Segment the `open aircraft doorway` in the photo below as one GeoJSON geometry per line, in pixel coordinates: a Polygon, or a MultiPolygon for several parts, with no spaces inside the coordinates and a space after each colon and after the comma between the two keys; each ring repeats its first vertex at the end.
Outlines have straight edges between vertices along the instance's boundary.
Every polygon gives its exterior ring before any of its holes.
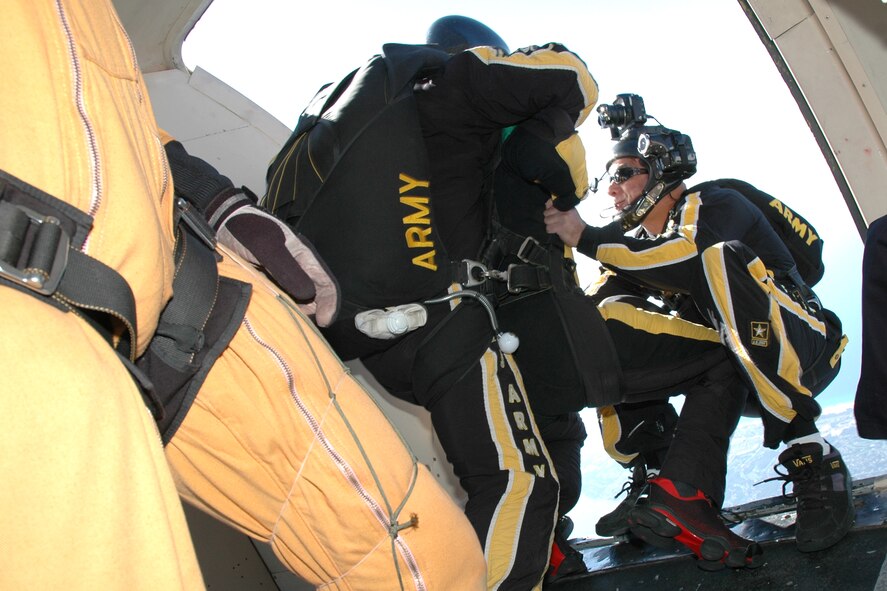
{"type": "MultiPolygon", "coordinates": [[[[791,584],[806,590],[841,585],[849,589],[872,589],[887,546],[883,515],[886,508],[887,443],[858,438],[851,408],[859,374],[861,233],[875,219],[887,213],[887,157],[885,153],[887,80],[884,76],[887,5],[878,0],[712,1],[588,3],[554,0],[543,7],[452,2],[375,3],[343,2],[341,6],[201,0],[142,3],[135,0],[114,0],[134,43],[159,122],[196,154],[213,163],[234,181],[262,194],[266,166],[287,139],[301,112],[318,88],[359,65],[388,42],[423,43],[427,26],[442,14],[466,14],[493,26],[513,48],[558,40],[585,58],[600,87],[600,103],[622,92],[635,92],[645,97],[649,110],[667,125],[688,130],[700,155],[698,178],[744,178],[803,212],[823,236],[826,274],[816,291],[840,316],[850,341],[839,376],[819,398],[824,410],[819,428],[839,448],[858,485],[858,525],[843,547],[818,556],[798,554],[790,545],[791,509],[779,503],[779,483],[755,484],[772,476],[778,450],[762,449],[760,421],[743,418],[730,446],[726,507],[740,507],[752,534],[767,542],[768,565],[740,581],[694,571],[686,553],[645,552],[593,536],[595,522],[621,500],[614,497],[629,474],[603,452],[593,409],[582,412],[590,435],[583,449],[583,496],[570,515],[576,524],[572,534],[593,573],[551,587],[560,589],[627,588],[646,582],[656,588],[740,589],[791,584]],[[797,573],[815,569],[832,573],[818,582],[797,573]]],[[[280,570],[270,552],[240,536],[228,536],[203,515],[192,516],[199,553],[214,589],[278,588],[284,591],[305,589],[290,573],[280,570]]],[[[360,363],[350,363],[419,456],[457,500],[464,498],[423,410],[388,396],[360,363]]],[[[581,127],[591,174],[597,174],[609,156],[609,137],[592,122],[581,127]]],[[[603,194],[586,200],[580,207],[586,220],[608,221],[609,199],[603,194]]],[[[579,256],[579,274],[584,286],[594,281],[599,270],[594,262],[579,256]]]]}

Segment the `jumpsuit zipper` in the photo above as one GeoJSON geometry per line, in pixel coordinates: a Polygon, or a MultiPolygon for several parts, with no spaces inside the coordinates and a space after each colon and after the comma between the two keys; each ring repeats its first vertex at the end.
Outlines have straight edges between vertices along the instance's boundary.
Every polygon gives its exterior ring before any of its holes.
{"type": "MultiPolygon", "coordinates": [[[[252,326],[248,317],[244,317],[243,323],[249,333],[258,344],[272,355],[283,373],[286,380],[291,397],[300,413],[308,424],[316,439],[329,457],[338,468],[352,487],[364,501],[381,525],[390,532],[397,524],[391,522],[382,506],[371,495],[361,482],[348,463],[333,447],[325,435],[320,425],[302,401],[296,389],[293,372],[279,352],[261,339],[252,326]]],[[[394,540],[409,570],[417,591],[426,591],[426,586],[417,563],[409,547],[399,536],[395,534],[394,540]]]]}

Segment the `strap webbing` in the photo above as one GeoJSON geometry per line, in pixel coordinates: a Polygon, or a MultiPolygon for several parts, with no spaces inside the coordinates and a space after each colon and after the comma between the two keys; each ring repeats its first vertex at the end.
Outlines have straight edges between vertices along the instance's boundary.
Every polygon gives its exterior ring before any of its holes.
{"type": "MultiPolygon", "coordinates": [[[[219,279],[215,254],[196,234],[192,233],[190,223],[180,223],[177,228],[176,255],[176,273],[173,285],[174,297],[163,311],[155,336],[150,345],[156,354],[171,366],[181,371],[191,368],[196,354],[204,348],[204,328],[216,302],[219,279]]],[[[191,209],[182,209],[183,220],[188,216],[195,215],[191,209]]]]}
{"type": "Polygon", "coordinates": [[[134,298],[128,283],[113,269],[80,251],[80,246],[92,223],[91,218],[82,212],[4,171],[0,171],[0,282],[26,292],[59,307],[77,308],[118,352],[133,361],[137,330],[134,298]],[[115,343],[110,328],[117,321],[125,328],[124,338],[115,343]]]}

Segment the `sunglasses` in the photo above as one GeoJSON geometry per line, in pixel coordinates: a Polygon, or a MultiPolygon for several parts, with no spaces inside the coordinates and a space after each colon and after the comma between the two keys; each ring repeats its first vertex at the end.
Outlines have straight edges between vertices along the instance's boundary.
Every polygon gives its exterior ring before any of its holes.
{"type": "Polygon", "coordinates": [[[648,174],[648,171],[644,168],[638,168],[626,166],[621,166],[609,174],[610,175],[612,182],[618,185],[625,182],[634,176],[642,174],[648,174]]]}

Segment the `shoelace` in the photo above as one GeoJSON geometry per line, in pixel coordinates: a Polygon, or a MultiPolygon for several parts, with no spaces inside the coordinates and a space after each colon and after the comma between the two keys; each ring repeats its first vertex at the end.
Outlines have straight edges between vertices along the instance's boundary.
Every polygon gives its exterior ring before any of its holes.
{"type": "Polygon", "coordinates": [[[779,468],[783,467],[780,463],[772,468],[778,475],[755,483],[755,485],[778,480],[782,480],[782,496],[786,499],[797,499],[798,506],[807,510],[821,508],[826,503],[825,491],[820,484],[821,478],[819,465],[806,465],[796,472],[781,472],[779,468]],[[792,483],[792,492],[787,492],[788,483],[792,483]]]}
{"type": "Polygon", "coordinates": [[[613,497],[615,499],[626,493],[629,497],[636,492],[639,493],[642,488],[646,485],[648,481],[653,475],[652,473],[647,473],[646,470],[641,471],[637,470],[633,470],[631,475],[627,481],[623,483],[621,490],[613,497]],[[643,474],[643,476],[638,476],[638,474],[643,474]]]}

